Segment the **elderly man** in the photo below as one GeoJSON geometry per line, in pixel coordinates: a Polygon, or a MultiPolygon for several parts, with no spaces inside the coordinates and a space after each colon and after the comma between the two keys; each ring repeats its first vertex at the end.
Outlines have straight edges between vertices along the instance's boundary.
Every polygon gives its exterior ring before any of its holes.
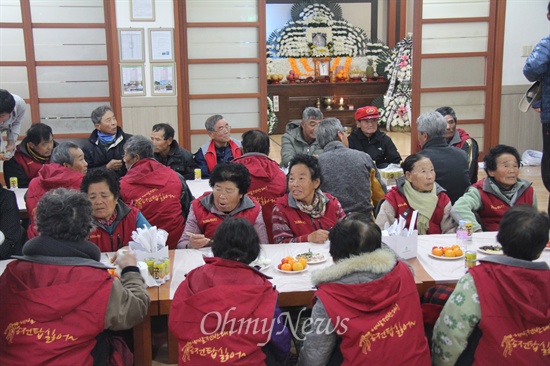
{"type": "Polygon", "coordinates": [[[38,123],[32,125],[27,132],[26,136],[20,144],[16,148],[14,156],[9,160],[4,162],[3,166],[5,181],[9,183],[9,179],[13,177],[17,178],[19,188],[27,188],[32,179],[37,176],[39,171],[45,164],[49,164],[52,151],[57,144],[54,140],[51,127],[42,123],[38,123]]]}
{"type": "Polygon", "coordinates": [[[35,210],[40,199],[46,193],[51,190],[58,188],[63,188],[79,190],[83,177],[87,171],[87,163],[84,158],[84,154],[78,145],[71,142],[63,142],[53,149],[51,160],[51,164],[44,165],[39,172],[37,177],[31,181],[25,198],[27,211],[29,212],[30,220],[30,224],[27,230],[28,240],[38,235],[35,225],[35,210]]]}
{"type": "Polygon", "coordinates": [[[144,136],[137,135],[130,138],[124,147],[124,162],[129,172],[120,181],[121,198],[127,204],[138,208],[149,223],[167,231],[168,235],[167,243],[170,249],[175,249],[178,241],[182,234],[186,217],[192,197],[184,178],[169,168],[156,161],[153,157],[153,143],[144,136]]]}
{"type": "Polygon", "coordinates": [[[312,107],[308,107],[303,111],[302,120],[300,121],[293,121],[287,124],[285,133],[282,137],[281,156],[281,167],[287,167],[291,159],[298,154],[304,154],[318,156],[322,151],[317,142],[315,136],[315,130],[317,126],[323,118],[323,114],[318,108],[312,107]]]}
{"type": "Polygon", "coordinates": [[[348,139],[350,148],[365,152],[375,161],[377,168],[381,169],[385,168],[390,164],[399,164],[401,161],[401,156],[391,138],[378,128],[379,112],[377,108],[373,106],[365,106],[367,107],[358,108],[355,113],[355,119],[357,124],[357,128],[350,135],[348,139]]]}
{"type": "MultiPolygon", "coordinates": [[[[110,364],[105,350],[112,346],[111,334],[103,330],[120,330],[129,329],[142,322],[147,314],[150,302],[148,293],[133,253],[118,255],[116,262],[121,269],[121,280],[110,274],[106,265],[100,262],[101,254],[98,247],[85,240],[92,227],[92,205],[86,194],[61,188],[48,192],[39,202],[36,212],[36,222],[40,236],[30,240],[24,246],[23,255],[8,264],[0,279],[0,290],[2,294],[0,326],[4,333],[0,340],[0,365],[24,364],[41,365],[75,365],[110,364]]],[[[119,342],[119,346],[125,348],[124,342],[119,342]]],[[[118,357],[124,352],[117,352],[118,357]]]]}
{"type": "Polygon", "coordinates": [[[130,134],[126,134],[121,128],[117,126],[117,120],[111,107],[105,105],[97,108],[92,112],[91,117],[95,129],[91,134],[83,149],[90,170],[101,168],[106,168],[114,171],[120,179],[126,173],[126,168],[123,163],[122,158],[124,150],[124,145],[131,136],[130,134]]]}
{"type": "Polygon", "coordinates": [[[459,149],[449,146],[445,140],[445,132],[447,128],[447,123],[442,115],[437,112],[433,111],[422,114],[417,120],[417,126],[418,140],[422,148],[422,155],[427,156],[431,161],[434,167],[436,175],[436,182],[446,190],[452,204],[462,196],[470,185],[468,165],[467,157],[465,152],[459,149]]]}
{"type": "Polygon", "coordinates": [[[457,127],[457,119],[456,114],[453,108],[446,106],[435,109],[443,116],[447,123],[447,128],[445,134],[445,138],[449,146],[452,146],[465,151],[468,159],[470,184],[473,184],[477,182],[478,178],[478,164],[479,150],[477,142],[464,130],[457,127]]]}
{"type": "Polygon", "coordinates": [[[5,154],[0,148],[0,160],[9,160],[12,154],[15,150],[15,145],[21,129],[21,123],[26,111],[26,104],[22,98],[3,89],[0,89],[0,136],[3,131],[7,131],[7,145],[5,149],[5,154]]]}
{"type": "Polygon", "coordinates": [[[232,138],[230,134],[231,128],[222,115],[213,115],[206,120],[205,127],[211,140],[201,146],[195,155],[195,160],[196,164],[201,170],[202,174],[202,178],[209,178],[212,171],[217,164],[221,162],[229,162],[236,158],[240,157],[242,154],[240,141],[232,138]]]}
{"type": "Polygon", "coordinates": [[[274,204],[277,198],[282,197],[286,192],[286,176],[280,168],[277,162],[269,158],[270,142],[269,136],[265,132],[257,130],[246,131],[242,136],[242,147],[244,155],[234,160],[233,162],[242,164],[249,170],[251,182],[247,194],[259,202],[262,207],[262,213],[270,243],[274,243],[272,232],[272,213],[274,204]]]}
{"type": "Polygon", "coordinates": [[[174,138],[175,134],[174,128],[170,125],[166,123],[161,123],[153,125],[151,137],[154,147],[154,158],[162,164],[169,167],[176,172],[183,176],[186,180],[190,180],[194,179],[194,169],[196,166],[193,158],[193,154],[180,146],[174,138]]]}
{"type": "Polygon", "coordinates": [[[352,212],[361,212],[372,218],[374,206],[386,195],[386,188],[374,163],[368,154],[348,148],[348,135],[337,118],[327,118],[320,123],[316,131],[316,137],[320,147],[323,148],[323,152],[318,158],[319,163],[324,179],[321,186],[321,191],[330,193],[338,199],[347,215],[352,212]]]}
{"type": "Polygon", "coordinates": [[[548,242],[550,225],[548,215],[529,205],[519,205],[509,209],[503,217],[496,239],[501,244],[504,255],[487,256],[481,259],[479,265],[470,269],[458,282],[455,289],[445,305],[435,325],[433,333],[432,360],[434,365],[547,365],[550,316],[550,268],[547,261],[537,261],[548,242]]]}

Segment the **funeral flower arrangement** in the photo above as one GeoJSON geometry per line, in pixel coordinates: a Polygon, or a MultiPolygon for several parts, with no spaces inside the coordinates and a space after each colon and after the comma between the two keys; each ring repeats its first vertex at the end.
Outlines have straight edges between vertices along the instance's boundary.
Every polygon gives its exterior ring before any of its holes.
{"type": "Polygon", "coordinates": [[[342,18],[342,11],[340,5],[326,0],[318,0],[314,2],[310,1],[297,2],[291,9],[291,20],[281,29],[274,30],[269,37],[267,44],[267,56],[273,58],[335,57],[376,55],[388,49],[381,41],[372,41],[362,29],[354,26],[342,18]],[[319,35],[318,42],[315,42],[315,37],[319,35]]]}
{"type": "Polygon", "coordinates": [[[389,81],[388,91],[383,99],[383,103],[378,102],[376,106],[380,109],[380,117],[379,124],[386,127],[387,130],[397,130],[406,131],[410,130],[411,120],[411,113],[410,109],[411,101],[412,45],[412,38],[410,34],[408,37],[400,41],[393,49],[383,53],[379,56],[377,64],[378,73],[385,76],[389,81]]]}

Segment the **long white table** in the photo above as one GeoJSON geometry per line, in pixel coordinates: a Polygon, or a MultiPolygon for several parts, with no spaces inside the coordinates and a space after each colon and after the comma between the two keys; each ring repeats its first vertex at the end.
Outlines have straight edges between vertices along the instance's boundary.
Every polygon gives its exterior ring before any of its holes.
{"type": "MultiPolygon", "coordinates": [[[[428,256],[434,246],[450,246],[456,243],[456,238],[454,234],[445,234],[443,235],[427,235],[419,236],[417,258],[427,273],[434,279],[436,284],[455,283],[466,273],[465,262],[464,258],[458,259],[438,259],[428,256]]],[[[481,232],[479,233],[474,233],[472,242],[467,244],[466,250],[472,250],[476,251],[478,261],[488,255],[478,252],[479,246],[494,245],[497,243],[496,238],[497,232],[481,232]]],[[[544,249],[540,258],[536,261],[544,261],[550,265],[550,250],[544,249]]]]}

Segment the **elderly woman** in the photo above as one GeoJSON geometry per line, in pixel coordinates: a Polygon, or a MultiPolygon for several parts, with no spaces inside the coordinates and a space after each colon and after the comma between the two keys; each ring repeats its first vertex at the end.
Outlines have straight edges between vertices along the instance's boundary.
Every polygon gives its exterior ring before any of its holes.
{"type": "Polygon", "coordinates": [[[121,269],[121,280],[114,278],[100,261],[101,254],[98,248],[86,239],[93,225],[91,204],[86,195],[78,191],[59,188],[45,194],[39,202],[36,211],[36,224],[40,235],[25,243],[22,256],[9,264],[0,278],[0,290],[2,294],[0,329],[4,329],[4,336],[0,337],[0,365],[24,364],[41,365],[107,365],[107,355],[101,360],[99,350],[109,346],[108,332],[98,337],[105,329],[118,330],[129,329],[142,322],[148,311],[150,300],[134,254],[130,253],[118,257],[117,262],[121,269]]]}
{"type": "Polygon", "coordinates": [[[258,257],[260,251],[259,238],[256,231],[250,222],[243,218],[229,218],[220,224],[213,239],[212,246],[213,258],[205,258],[206,264],[191,271],[175,292],[169,317],[169,326],[179,343],[179,364],[205,364],[204,352],[208,352],[209,364],[220,364],[224,362],[231,364],[262,365],[284,360],[290,349],[290,333],[284,326],[284,322],[276,322],[281,313],[277,305],[278,294],[267,276],[248,265],[258,257]],[[213,314],[223,316],[225,320],[222,325],[213,314]],[[242,327],[242,321],[249,325],[253,323],[260,326],[242,327]],[[215,348],[224,351],[212,353],[208,351],[215,348]]]}
{"type": "Polygon", "coordinates": [[[398,259],[392,250],[382,247],[380,230],[367,214],[352,213],[337,223],[330,232],[330,253],[334,261],[332,266],[316,271],[312,274],[312,281],[317,287],[311,318],[311,329],[306,335],[303,347],[300,351],[298,365],[367,365],[371,364],[388,365],[430,365],[430,356],[427,341],[425,337],[421,310],[414,278],[410,270],[405,263],[398,259]]]}
{"type": "Polygon", "coordinates": [[[402,165],[404,176],[397,179],[396,186],[392,188],[381,205],[375,222],[382,230],[387,222],[390,226],[400,215],[406,218],[407,227],[409,227],[413,209],[418,211],[416,226],[419,235],[430,234],[452,233],[456,231],[456,226],[450,214],[452,206],[449,198],[442,187],[435,181],[436,175],[430,159],[422,154],[412,154],[406,158],[402,165]]]}
{"type": "Polygon", "coordinates": [[[492,255],[482,258],[479,265],[470,269],[458,282],[454,291],[446,303],[435,325],[433,334],[432,357],[433,365],[547,365],[550,316],[550,268],[546,262],[538,260],[548,241],[550,225],[548,215],[529,205],[518,205],[510,208],[504,215],[496,238],[501,245],[504,255],[492,255]]]}
{"type": "Polygon", "coordinates": [[[210,175],[209,184],[213,191],[205,193],[200,197],[192,201],[184,232],[178,243],[177,248],[190,248],[197,249],[210,245],[210,240],[214,235],[219,225],[226,219],[230,217],[241,217],[247,219],[254,227],[262,243],[268,243],[267,233],[262,214],[260,204],[246,194],[250,186],[251,182],[249,171],[244,165],[236,163],[218,163],[210,175]]]}
{"type": "Polygon", "coordinates": [[[511,207],[520,204],[528,204],[538,208],[536,195],[531,182],[518,178],[521,158],[517,150],[513,147],[505,145],[496,145],[484,156],[485,170],[488,176],[472,185],[460,199],[456,201],[451,213],[456,222],[463,220],[473,222],[473,231],[497,231],[501,220],[506,211],[511,207]]]}
{"type": "Polygon", "coordinates": [[[92,204],[93,209],[92,214],[96,228],[90,232],[88,240],[96,244],[102,252],[114,252],[122,247],[127,245],[131,238],[132,231],[136,230],[136,228],[149,227],[151,226],[138,209],[134,207],[127,206],[120,198],[120,188],[117,175],[113,171],[105,169],[98,169],[92,171],[85,176],[81,185],[81,191],[86,193],[92,204]]]}
{"type": "Polygon", "coordinates": [[[317,158],[299,153],[289,162],[288,187],[289,192],[277,200],[273,209],[273,236],[276,243],[303,242],[324,243],[328,238],[329,229],[334,226],[339,218],[344,217],[345,213],[340,204],[338,199],[327,193],[323,193],[320,188],[323,179],[317,158]]]}

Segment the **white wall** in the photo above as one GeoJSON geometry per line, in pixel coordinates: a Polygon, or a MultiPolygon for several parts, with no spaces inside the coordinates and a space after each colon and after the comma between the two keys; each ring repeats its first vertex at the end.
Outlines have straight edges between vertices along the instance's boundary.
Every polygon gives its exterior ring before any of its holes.
{"type": "Polygon", "coordinates": [[[530,84],[523,75],[522,71],[527,57],[522,55],[524,45],[533,47],[543,38],[550,34],[550,23],[546,17],[548,0],[508,0],[506,3],[506,14],[504,46],[503,63],[503,70],[502,85],[515,85],[530,84]]]}

